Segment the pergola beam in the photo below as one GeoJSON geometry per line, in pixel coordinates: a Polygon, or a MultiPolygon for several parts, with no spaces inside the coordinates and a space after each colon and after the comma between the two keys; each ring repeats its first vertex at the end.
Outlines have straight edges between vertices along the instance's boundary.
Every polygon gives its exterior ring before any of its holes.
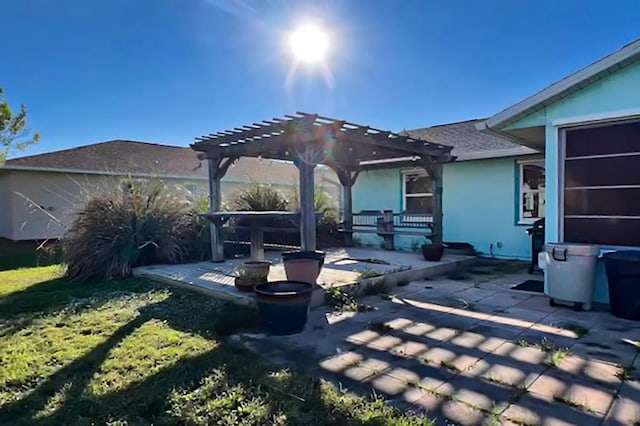
{"type": "MultiPolygon", "coordinates": [[[[301,243],[305,250],[315,250],[315,214],[313,210],[314,196],[314,169],[318,163],[327,164],[335,170],[343,187],[344,201],[344,223],[350,230],[352,226],[352,188],[361,170],[372,168],[394,168],[401,164],[416,164],[426,169],[434,184],[434,243],[442,240],[442,162],[454,161],[451,155],[452,147],[412,137],[313,114],[299,112],[291,115],[233,128],[228,131],[198,137],[191,146],[194,150],[203,152],[209,161],[211,203],[210,207],[212,212],[220,210],[220,180],[232,163],[241,156],[270,158],[293,161],[300,171],[301,213],[301,243]],[[375,161],[402,158],[402,163],[392,161],[387,163],[375,161]]],[[[222,260],[221,238],[218,226],[212,226],[212,248],[214,260],[222,260]]]]}

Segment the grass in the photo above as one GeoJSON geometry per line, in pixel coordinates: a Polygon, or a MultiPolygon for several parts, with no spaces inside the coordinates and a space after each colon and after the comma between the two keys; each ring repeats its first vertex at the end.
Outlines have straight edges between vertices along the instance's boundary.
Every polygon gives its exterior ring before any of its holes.
{"type": "Polygon", "coordinates": [[[54,425],[109,424],[114,425],[179,424],[308,425],[414,424],[431,425],[430,419],[403,413],[387,404],[380,396],[359,397],[327,381],[310,378],[300,371],[273,365],[258,355],[226,341],[224,337],[241,329],[256,330],[257,319],[255,310],[230,305],[182,289],[170,288],[139,279],[131,279],[109,282],[72,283],[61,279],[62,268],[51,266],[0,272],[0,424],[23,425],[54,425]]]}
{"type": "Polygon", "coordinates": [[[384,274],[380,272],[374,270],[368,269],[369,270],[362,271],[359,275],[359,279],[367,279],[379,277],[383,276],[384,274]]]}
{"type": "Polygon", "coordinates": [[[617,371],[616,376],[619,380],[623,381],[626,381],[632,379],[635,368],[632,366],[626,366],[618,365],[617,367],[618,369],[618,373],[617,371]]]}
{"type": "Polygon", "coordinates": [[[543,362],[543,364],[549,367],[553,368],[557,368],[563,358],[564,358],[573,354],[567,349],[566,348],[562,349],[558,349],[552,352],[543,362]]]}
{"type": "Polygon", "coordinates": [[[559,402],[581,411],[589,413],[593,413],[593,410],[585,404],[578,402],[560,395],[556,395],[552,397],[554,401],[559,402]]]}
{"type": "Polygon", "coordinates": [[[456,365],[451,362],[447,361],[441,361],[440,366],[449,370],[455,373],[460,373],[461,371],[456,365]]]}
{"type": "Polygon", "coordinates": [[[564,322],[557,324],[557,327],[573,332],[575,334],[577,338],[581,338],[586,336],[589,334],[589,330],[585,327],[581,325],[575,323],[567,322],[564,322]]]}

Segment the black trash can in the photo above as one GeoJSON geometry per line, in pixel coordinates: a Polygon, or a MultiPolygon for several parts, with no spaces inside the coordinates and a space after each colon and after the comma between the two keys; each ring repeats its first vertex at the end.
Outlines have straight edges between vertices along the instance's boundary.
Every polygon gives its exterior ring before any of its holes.
{"type": "Polygon", "coordinates": [[[626,250],[628,251],[618,251],[605,254],[605,267],[608,280],[609,298],[612,313],[618,317],[631,320],[640,321],[640,251],[626,250]]]}
{"type": "Polygon", "coordinates": [[[540,271],[538,267],[538,255],[543,249],[545,234],[545,219],[543,218],[534,222],[531,227],[526,230],[527,234],[531,236],[531,263],[528,269],[529,274],[540,271]]]}

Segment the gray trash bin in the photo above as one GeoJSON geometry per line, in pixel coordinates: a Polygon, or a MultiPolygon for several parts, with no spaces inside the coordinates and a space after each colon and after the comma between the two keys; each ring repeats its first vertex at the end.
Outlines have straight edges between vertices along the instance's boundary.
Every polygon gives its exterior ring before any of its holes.
{"type": "Polygon", "coordinates": [[[586,244],[554,243],[544,244],[543,250],[545,275],[545,294],[550,297],[550,305],[554,306],[557,302],[572,303],[575,310],[590,309],[593,297],[595,283],[596,261],[600,251],[600,247],[586,244]]]}

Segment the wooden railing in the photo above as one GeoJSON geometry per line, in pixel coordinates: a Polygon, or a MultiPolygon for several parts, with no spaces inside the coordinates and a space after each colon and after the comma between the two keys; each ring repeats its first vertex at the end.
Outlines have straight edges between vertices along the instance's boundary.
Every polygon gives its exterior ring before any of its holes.
{"type": "Polygon", "coordinates": [[[352,221],[351,225],[343,223],[341,231],[346,234],[351,235],[355,233],[375,233],[384,238],[385,248],[391,250],[395,249],[394,240],[395,235],[409,235],[422,236],[429,238],[435,235],[433,231],[434,226],[433,222],[433,218],[430,214],[410,213],[396,213],[389,210],[385,211],[363,211],[352,215],[352,221]]]}

